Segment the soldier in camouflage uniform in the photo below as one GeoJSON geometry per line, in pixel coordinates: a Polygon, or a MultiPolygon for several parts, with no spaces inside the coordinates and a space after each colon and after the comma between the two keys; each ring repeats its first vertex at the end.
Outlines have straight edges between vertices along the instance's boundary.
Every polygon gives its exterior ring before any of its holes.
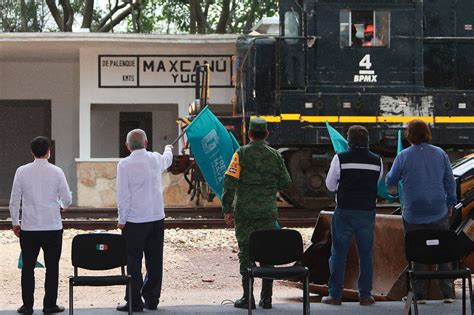
{"type": "MultiPolygon", "coordinates": [[[[250,121],[249,133],[250,143],[239,148],[235,153],[225,175],[222,200],[226,223],[231,227],[235,223],[235,232],[239,247],[240,274],[242,275],[243,297],[234,303],[234,307],[241,308],[248,308],[249,300],[252,304],[252,308],[255,308],[255,301],[253,297],[249,298],[248,277],[247,269],[250,265],[249,258],[249,237],[252,232],[262,229],[276,229],[278,214],[276,199],[277,191],[286,189],[290,185],[291,180],[280,153],[266,144],[265,140],[268,136],[267,124],[263,118],[255,118],[250,121]]],[[[272,308],[272,280],[263,280],[262,285],[261,299],[259,305],[266,309],[272,308]]]]}

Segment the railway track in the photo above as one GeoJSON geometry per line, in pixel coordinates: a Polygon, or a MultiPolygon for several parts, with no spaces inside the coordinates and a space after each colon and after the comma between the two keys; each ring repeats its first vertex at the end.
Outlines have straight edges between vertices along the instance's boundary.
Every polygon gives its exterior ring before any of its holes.
{"type": "MultiPolygon", "coordinates": [[[[165,221],[165,228],[168,229],[172,228],[189,229],[210,229],[225,228],[227,227],[223,219],[167,219],[165,221]]],[[[65,229],[94,230],[111,230],[116,229],[117,224],[117,220],[63,220],[63,225],[65,229]]],[[[282,227],[314,227],[316,220],[314,219],[309,219],[305,220],[301,219],[282,219],[278,221],[282,227]]],[[[11,229],[11,221],[0,221],[0,230],[11,229]]]]}
{"type": "MultiPolygon", "coordinates": [[[[223,228],[227,227],[222,217],[221,208],[217,207],[211,207],[207,208],[166,208],[165,211],[167,218],[165,221],[165,228],[178,228],[187,229],[210,228],[223,228]]],[[[92,230],[100,229],[107,230],[116,229],[117,220],[117,208],[71,208],[62,212],[63,222],[64,229],[75,228],[73,229],[92,230]]],[[[279,210],[279,222],[282,227],[314,227],[319,211],[308,209],[304,209],[289,207],[281,207],[279,210]]],[[[4,207],[0,207],[0,230],[11,229],[11,224],[8,208],[4,207]]],[[[379,213],[392,213],[397,207],[397,205],[381,205],[377,207],[379,213]]]]}

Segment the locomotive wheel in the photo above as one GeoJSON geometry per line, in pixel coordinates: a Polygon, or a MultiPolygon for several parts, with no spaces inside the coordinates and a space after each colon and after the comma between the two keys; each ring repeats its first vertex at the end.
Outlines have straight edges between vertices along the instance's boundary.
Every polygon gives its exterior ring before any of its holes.
{"type": "Polygon", "coordinates": [[[328,157],[320,157],[314,158],[312,149],[301,149],[294,151],[287,151],[283,153],[286,163],[286,165],[292,179],[292,183],[289,189],[281,193],[281,196],[289,203],[297,207],[319,210],[326,209],[330,204],[334,203],[334,198],[327,190],[325,185],[326,171],[329,167],[330,161],[328,157]]]}

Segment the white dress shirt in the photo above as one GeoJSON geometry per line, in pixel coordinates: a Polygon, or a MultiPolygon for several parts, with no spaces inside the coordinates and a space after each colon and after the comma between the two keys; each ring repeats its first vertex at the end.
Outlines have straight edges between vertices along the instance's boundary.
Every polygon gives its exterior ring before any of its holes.
{"type": "Polygon", "coordinates": [[[20,214],[19,216],[20,204],[22,209],[21,222],[21,229],[27,231],[49,231],[60,230],[63,228],[61,219],[60,208],[66,209],[72,204],[71,193],[63,171],[58,167],[50,163],[45,159],[35,159],[34,162],[24,165],[18,168],[15,175],[12,189],[9,207],[13,225],[20,225],[20,214]]]}
{"type": "MultiPolygon", "coordinates": [[[[339,182],[340,178],[341,168],[340,162],[337,153],[333,158],[331,162],[330,168],[327,174],[326,181],[326,186],[330,192],[337,192],[339,182]]],[[[380,173],[379,177],[378,182],[383,178],[383,163],[381,159],[380,162],[380,173]]],[[[362,164],[361,169],[367,169],[367,167],[371,167],[371,165],[363,165],[362,164]]]]}
{"type": "Polygon", "coordinates": [[[173,157],[171,148],[166,147],[163,155],[155,152],[149,152],[145,149],[141,149],[133,151],[130,156],[120,161],[117,167],[117,189],[118,211],[118,224],[124,224],[127,222],[138,223],[143,223],[161,220],[165,217],[163,199],[163,192],[161,180],[162,173],[171,165],[173,157]]]}

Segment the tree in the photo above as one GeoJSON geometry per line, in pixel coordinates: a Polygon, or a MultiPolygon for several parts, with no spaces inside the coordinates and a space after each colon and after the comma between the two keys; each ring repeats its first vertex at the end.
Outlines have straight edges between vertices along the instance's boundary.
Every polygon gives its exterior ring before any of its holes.
{"type": "Polygon", "coordinates": [[[0,30],[6,32],[31,32],[56,31],[71,32],[74,26],[89,29],[90,31],[103,32],[107,32],[112,31],[114,27],[123,22],[130,16],[140,11],[142,0],[108,0],[108,4],[104,6],[105,0],[96,1],[92,0],[0,0],[0,30]]]}
{"type": "Polygon", "coordinates": [[[93,26],[94,18],[94,13],[98,13],[94,9],[94,0],[78,0],[72,3],[70,0],[46,0],[46,2],[59,30],[66,32],[71,32],[74,21],[74,13],[80,11],[82,16],[82,21],[81,28],[88,29],[99,32],[109,32],[117,25],[123,21],[136,10],[140,8],[141,4],[141,0],[115,0],[113,4],[109,1],[107,8],[109,11],[98,20],[96,25],[93,26]],[[56,1],[60,6],[58,8],[56,1]]]}
{"type": "Polygon", "coordinates": [[[221,33],[236,33],[249,32],[254,23],[265,16],[273,16],[277,13],[278,0],[157,0],[163,9],[161,19],[166,21],[168,25],[175,25],[178,32],[188,32],[192,34],[221,33]]]}
{"type": "Polygon", "coordinates": [[[197,34],[220,33],[237,33],[248,32],[254,23],[264,16],[272,16],[276,14],[278,0],[96,0],[0,0],[0,16],[1,30],[7,32],[19,31],[24,32],[59,31],[70,32],[75,28],[81,28],[88,29],[92,32],[109,32],[122,23],[127,28],[120,27],[128,32],[145,33],[186,33],[197,34]]]}
{"type": "Polygon", "coordinates": [[[0,0],[0,30],[4,32],[13,32],[17,31],[22,32],[41,32],[47,29],[47,24],[49,12],[44,2],[23,0],[16,1],[10,0],[0,0]]]}

